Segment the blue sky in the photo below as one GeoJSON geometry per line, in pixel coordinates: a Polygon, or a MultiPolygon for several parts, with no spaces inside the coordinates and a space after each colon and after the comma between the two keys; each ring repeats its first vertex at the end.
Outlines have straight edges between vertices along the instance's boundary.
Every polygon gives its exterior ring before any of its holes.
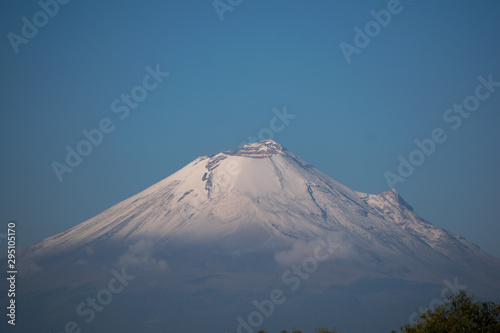
{"type": "MultiPolygon", "coordinates": [[[[366,24],[375,19],[371,14],[397,4],[393,1],[244,1],[219,17],[211,1],[144,1],[68,2],[44,22],[38,2],[11,1],[0,5],[0,28],[2,33],[0,74],[2,107],[0,122],[0,221],[18,220],[18,239],[25,247],[78,224],[168,176],[197,157],[233,148],[268,127],[275,108],[296,115],[282,131],[273,133],[274,139],[329,175],[356,190],[375,194],[390,189],[383,173],[397,171],[400,155],[406,158],[417,148],[413,140],[430,138],[432,130],[442,128],[447,137],[404,182],[394,186],[424,219],[465,237],[500,258],[498,205],[499,195],[500,88],[487,96],[456,131],[442,117],[447,110],[475,93],[479,76],[500,82],[500,4],[496,1],[401,1],[387,26],[372,32],[370,43],[347,61],[339,44],[355,45],[355,26],[364,31],[366,24]],[[85,138],[81,131],[97,129],[102,119],[109,119],[113,127],[71,173],[65,173],[60,183],[51,166],[54,161],[65,164],[66,146],[75,148],[85,138]],[[136,95],[146,91],[147,95],[123,120],[111,107],[112,102],[135,89],[136,95]],[[9,41],[9,32],[23,38],[23,17],[33,24],[33,15],[40,25],[37,33],[18,45],[9,41]],[[151,90],[142,89],[146,75],[157,67],[168,74],[151,90]]],[[[156,81],[152,78],[146,81],[151,86],[156,81]]]]}

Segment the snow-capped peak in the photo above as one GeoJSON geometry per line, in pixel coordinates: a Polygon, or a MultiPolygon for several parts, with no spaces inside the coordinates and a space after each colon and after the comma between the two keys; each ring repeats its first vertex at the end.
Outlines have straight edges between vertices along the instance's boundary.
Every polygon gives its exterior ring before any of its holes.
{"type": "Polygon", "coordinates": [[[437,264],[445,257],[454,261],[462,261],[467,257],[480,261],[488,256],[470,243],[421,219],[396,191],[392,190],[375,195],[355,191],[323,173],[273,140],[264,140],[212,155],[200,157],[169,177],[87,221],[62,234],[49,238],[29,249],[38,256],[53,252],[65,252],[92,244],[96,246],[106,243],[123,244],[150,238],[172,244],[202,244],[214,243],[225,244],[237,250],[245,244],[258,248],[264,245],[273,247],[300,240],[309,241],[330,232],[341,232],[349,236],[352,246],[358,250],[353,256],[369,253],[375,258],[387,257],[397,265],[414,260],[430,260],[437,264]]]}
{"type": "MultiPolygon", "coordinates": [[[[277,283],[297,282],[304,285],[284,311],[298,318],[305,317],[303,304],[313,304],[308,313],[331,316],[331,309],[358,309],[375,308],[391,303],[394,309],[402,304],[401,295],[415,294],[417,299],[422,299],[417,281],[427,288],[451,276],[460,276],[460,285],[486,287],[484,294],[498,293],[500,261],[490,256],[465,239],[422,220],[395,190],[374,194],[357,192],[335,180],[272,140],[265,140],[223,152],[197,158],[180,170],[152,186],[65,232],[46,239],[28,249],[23,260],[23,269],[41,273],[33,274],[33,283],[23,283],[26,288],[46,283],[44,298],[34,304],[47,305],[50,310],[68,302],[68,296],[79,301],[76,291],[82,290],[83,300],[92,288],[109,276],[97,280],[94,276],[112,266],[139,276],[129,289],[138,298],[126,297],[131,311],[145,310],[136,318],[143,318],[145,325],[155,331],[200,331],[200,329],[186,329],[186,318],[221,318],[229,312],[232,319],[248,310],[249,299],[264,299],[277,283]],[[160,326],[157,317],[169,322],[180,319],[178,326],[160,326]],[[240,301],[234,295],[241,295],[243,305],[234,312],[240,301]],[[300,309],[289,310],[292,303],[301,305],[300,309]],[[366,295],[365,301],[357,300],[358,295],[366,295]],[[183,308],[182,316],[178,312],[179,303],[183,308]],[[62,300],[53,301],[59,294],[62,300]]],[[[356,310],[353,320],[358,321],[358,317],[377,318],[381,316],[361,314],[356,310]]],[[[23,299],[31,300],[41,294],[37,292],[23,299]]],[[[382,313],[398,313],[397,309],[380,311],[382,313]]],[[[74,311],[70,308],[67,318],[74,318],[74,311]]],[[[416,303],[403,300],[410,308],[416,303]]],[[[372,324],[366,326],[352,331],[362,331],[372,324]]]]}
{"type": "Polygon", "coordinates": [[[276,142],[272,140],[264,140],[259,142],[251,143],[247,144],[225,152],[226,154],[236,156],[243,156],[248,157],[261,158],[268,157],[275,154],[284,154],[285,148],[276,142]]]}

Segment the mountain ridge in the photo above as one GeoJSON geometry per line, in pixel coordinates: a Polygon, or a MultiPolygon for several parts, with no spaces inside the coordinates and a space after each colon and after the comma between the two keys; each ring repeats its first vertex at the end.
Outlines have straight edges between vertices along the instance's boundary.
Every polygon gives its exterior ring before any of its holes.
{"type": "Polygon", "coordinates": [[[428,252],[429,248],[452,260],[460,260],[472,255],[486,260],[487,255],[462,237],[435,226],[419,217],[408,203],[393,189],[377,194],[368,194],[352,190],[317,169],[274,141],[266,140],[210,155],[201,156],[170,176],[67,231],[49,238],[29,248],[29,253],[36,257],[43,254],[44,250],[57,249],[63,252],[91,242],[104,242],[113,239],[123,242],[134,242],[144,237],[168,242],[176,238],[179,243],[193,241],[203,242],[205,237],[208,242],[237,234],[252,233],[265,244],[271,239],[284,246],[298,239],[311,240],[325,232],[342,231],[357,239],[359,245],[368,246],[367,242],[379,242],[387,251],[394,247],[401,250],[418,252],[428,252]]]}
{"type": "Polygon", "coordinates": [[[443,282],[455,281],[478,295],[499,298],[500,261],[462,237],[431,224],[420,217],[394,188],[375,195],[352,190],[319,170],[276,142],[267,140],[210,155],[200,156],[173,174],[66,231],[45,239],[29,248],[20,257],[20,282],[24,287],[19,296],[21,304],[30,304],[33,323],[24,323],[26,331],[52,332],[56,321],[60,327],[75,318],[74,308],[90,295],[94,295],[110,277],[110,271],[123,271],[136,276],[122,297],[125,301],[109,306],[99,325],[91,327],[93,332],[126,331],[141,331],[146,327],[153,332],[235,331],[237,317],[253,312],[255,301],[268,298],[272,290],[288,291],[289,301],[266,320],[266,328],[276,330],[290,324],[305,327],[322,322],[325,326],[336,325],[342,332],[359,332],[375,325],[380,333],[401,325],[415,309],[442,295],[443,282]],[[307,275],[293,276],[295,271],[313,260],[316,247],[330,238],[336,245],[326,260],[316,263],[307,275]],[[301,288],[297,291],[290,290],[290,281],[301,288]]]}

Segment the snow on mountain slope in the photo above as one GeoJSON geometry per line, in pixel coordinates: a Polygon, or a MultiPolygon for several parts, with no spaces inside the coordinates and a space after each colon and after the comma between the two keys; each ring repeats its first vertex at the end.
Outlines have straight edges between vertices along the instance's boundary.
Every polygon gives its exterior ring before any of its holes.
{"type": "Polygon", "coordinates": [[[86,329],[93,332],[126,331],[179,332],[234,332],[238,324],[235,318],[244,317],[256,310],[254,301],[268,299],[272,290],[281,289],[287,297],[287,304],[277,305],[273,316],[265,320],[266,329],[278,330],[288,325],[311,326],[322,322],[325,326],[336,325],[346,332],[386,331],[405,323],[412,312],[451,291],[450,281],[481,297],[499,299],[500,262],[463,238],[421,219],[395,190],[374,195],[354,191],[320,171],[274,141],[267,140],[208,156],[199,157],[174,174],[67,231],[41,241],[19,256],[21,289],[18,296],[31,320],[23,322],[22,331],[54,332],[73,320],[86,325],[75,309],[91,296],[101,293],[116,271],[136,276],[124,290],[86,329]],[[320,240],[327,239],[333,251],[327,257],[306,270],[305,261],[311,263],[320,240]]]}
{"type": "Polygon", "coordinates": [[[366,262],[376,260],[387,261],[406,267],[415,267],[425,262],[433,263],[438,267],[456,262],[465,265],[471,262],[487,264],[494,259],[466,240],[421,219],[395,190],[374,195],[354,191],[331,178],[272,140],[267,140],[208,156],[199,157],[174,174],[132,197],[119,203],[93,218],[63,233],[46,239],[30,248],[30,256],[35,258],[74,250],[90,244],[96,245],[108,243],[131,244],[142,239],[153,239],[156,244],[192,244],[220,242],[232,247],[279,248],[288,246],[298,240],[309,241],[332,232],[342,232],[357,256],[365,258],[366,262]]]}

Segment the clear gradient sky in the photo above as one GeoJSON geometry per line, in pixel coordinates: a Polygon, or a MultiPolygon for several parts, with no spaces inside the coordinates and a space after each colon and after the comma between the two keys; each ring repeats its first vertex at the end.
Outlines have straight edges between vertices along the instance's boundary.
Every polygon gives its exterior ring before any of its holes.
{"type": "Polygon", "coordinates": [[[231,149],[270,126],[274,108],[296,115],[274,139],[324,172],[355,190],[374,194],[391,189],[383,175],[385,171],[397,172],[399,155],[407,158],[416,148],[414,140],[429,138],[434,128],[442,128],[448,138],[405,181],[394,186],[419,215],[434,224],[464,236],[500,258],[500,217],[498,211],[500,196],[500,90],[491,93],[455,131],[442,117],[447,110],[475,93],[479,75],[500,82],[500,2],[494,0],[476,1],[401,1],[386,26],[372,32],[371,42],[351,55],[349,64],[339,45],[343,42],[355,46],[355,27],[362,29],[375,18],[370,14],[395,5],[394,1],[352,1],[244,0],[219,16],[211,1],[73,1],[50,8],[53,17],[37,13],[42,9],[36,1],[4,1],[0,6],[1,53],[0,184],[0,221],[18,220],[18,239],[25,247],[74,226],[163,179],[201,155],[231,149]],[[113,128],[81,163],[59,181],[51,165],[54,161],[65,163],[67,145],[75,149],[84,136],[81,131],[95,129],[106,117],[113,128]],[[139,98],[146,91],[146,98],[130,108],[121,98],[133,90],[139,98]],[[26,26],[22,43],[24,18],[33,24],[33,14],[40,26],[36,34],[26,26]],[[171,75],[142,80],[157,67],[171,75]]]}

